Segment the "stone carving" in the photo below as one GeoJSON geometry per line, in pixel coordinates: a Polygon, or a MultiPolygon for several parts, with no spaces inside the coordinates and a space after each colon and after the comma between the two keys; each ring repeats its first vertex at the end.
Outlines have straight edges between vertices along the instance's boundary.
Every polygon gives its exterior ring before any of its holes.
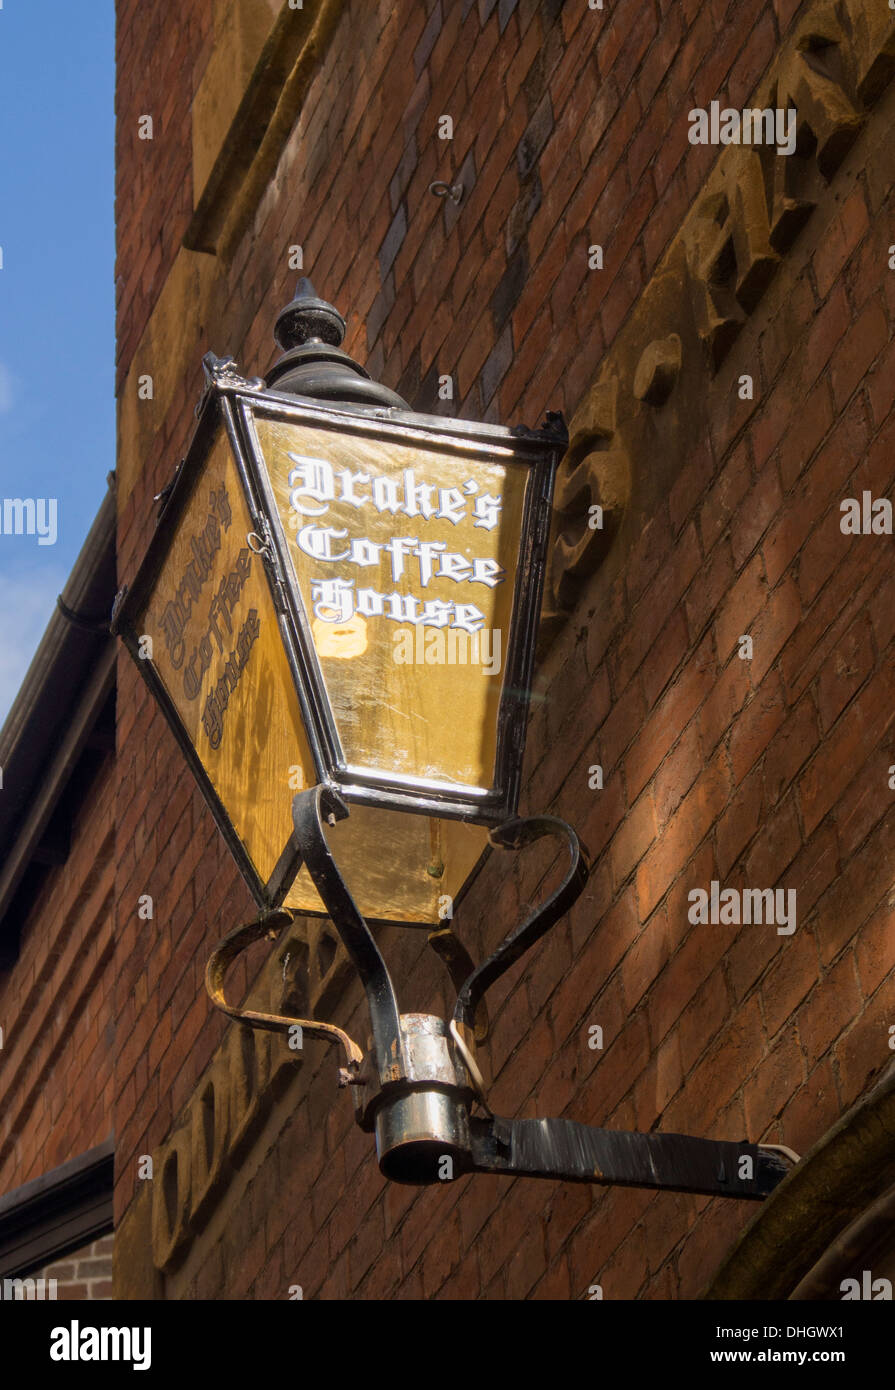
{"type": "MultiPolygon", "coordinates": [[[[271,1105],[300,1068],[303,1052],[290,1050],[286,1035],[231,1023],[223,1041],[162,1146],[153,1154],[152,1211],[152,1245],[154,1266],[161,1271],[177,1263],[206,1222],[228,1184],[232,1170],[266,1118],[271,1105]]],[[[347,955],[328,921],[317,919],[298,919],[287,928],[244,1005],[298,1017],[326,1015],[352,975],[347,955]]]]}
{"type": "Polygon", "coordinates": [[[669,396],[679,376],[682,358],[682,346],[680,337],[675,333],[665,338],[651,342],[640,357],[634,377],[633,392],[636,398],[656,407],[661,406],[669,396]]]}
{"type": "Polygon", "coordinates": [[[615,532],[619,515],[627,498],[629,483],[629,464],[626,452],[615,445],[618,378],[612,377],[592,387],[572,422],[569,447],[558,472],[554,496],[556,535],[551,554],[551,579],[553,593],[561,607],[573,603],[581,580],[594,572],[602,560],[615,532]]]}
{"type": "Polygon", "coordinates": [[[570,445],[558,473],[549,564],[541,633],[541,651],[552,642],[580,595],[583,584],[605,559],[630,494],[637,402],[657,408],[673,394],[680,372],[680,308],[657,299],[658,312],[640,312],[656,280],[682,262],[690,305],[709,375],[716,373],[763,296],[783,256],[793,244],[866,121],[868,112],[895,72],[895,14],[880,0],[822,0],[794,29],[748,106],[797,111],[796,153],[785,156],[771,146],[728,145],[722,154],[641,298],[603,362],[598,380],[573,418],[570,445]],[[592,528],[594,506],[603,508],[602,529],[592,528]]]}

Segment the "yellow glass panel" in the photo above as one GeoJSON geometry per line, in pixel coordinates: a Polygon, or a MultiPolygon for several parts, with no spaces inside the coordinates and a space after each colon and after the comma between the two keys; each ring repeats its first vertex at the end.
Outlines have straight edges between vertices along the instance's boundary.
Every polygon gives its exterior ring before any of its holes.
{"type": "Polygon", "coordinates": [[[489,789],[494,783],[498,711],[507,655],[528,468],[513,461],[486,461],[441,450],[323,430],[308,424],[255,416],[255,425],[347,763],[350,768],[435,781],[447,787],[489,789]]]}
{"type": "MultiPolygon", "coordinates": [[[[435,927],[448,924],[448,899],[455,901],[488,842],[485,828],[456,821],[430,819],[425,816],[353,804],[348,818],[326,829],[326,838],[338,866],[363,916],[435,927]]],[[[322,903],[306,870],[301,870],[286,899],[286,905],[296,911],[323,911],[322,903]]]]}
{"type": "MultiPolygon", "coordinates": [[[[316,773],[261,560],[246,544],[252,524],[228,441],[220,435],[177,527],[152,596],[135,623],[139,635],[151,637],[153,662],[190,739],[261,879],[267,882],[292,832],[292,801],[296,791],[315,785],[316,773]]],[[[487,843],[487,832],[478,826],[353,805],[348,819],[326,830],[340,868],[364,916],[435,926],[445,917],[445,897],[456,898],[487,843]]],[[[325,911],[306,870],[300,871],[285,901],[295,911],[325,911]]]]}
{"type": "Polygon", "coordinates": [[[316,774],[263,565],[246,541],[252,524],[228,440],[220,433],[181,519],[151,598],[137,621],[137,632],[151,638],[153,662],[205,770],[262,880],[267,883],[292,832],[291,804],[295,791],[315,784],[316,774]]]}

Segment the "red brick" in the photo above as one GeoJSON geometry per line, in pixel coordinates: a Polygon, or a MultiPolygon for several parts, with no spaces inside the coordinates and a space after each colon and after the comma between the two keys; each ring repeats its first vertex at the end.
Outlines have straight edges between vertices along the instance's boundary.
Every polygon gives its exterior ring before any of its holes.
{"type": "Polygon", "coordinates": [[[625,762],[625,778],[629,798],[635,798],[664,758],[666,751],[674,744],[711,687],[712,679],[709,647],[704,643],[688,663],[643,726],[639,736],[629,749],[625,762]]]}
{"type": "Polygon", "coordinates": [[[663,761],[655,776],[653,790],[657,827],[661,830],[680,803],[701,770],[700,741],[698,724],[695,720],[690,722],[672,750],[663,761]]]}
{"type": "Polygon", "coordinates": [[[691,636],[697,638],[711,619],[732,583],[734,573],[729,539],[724,538],[713,549],[700,569],[697,582],[691,588],[686,597],[686,610],[691,636]]]}
{"type": "Polygon", "coordinates": [[[745,1003],[691,1073],[678,1097],[670,1105],[665,1122],[671,1132],[699,1132],[711,1137],[735,1137],[718,1132],[724,1128],[723,1115],[719,1121],[719,1110],[742,1084],[742,1078],[750,1074],[763,1054],[766,1046],[758,1002],[754,997],[745,1003]]]}
{"type": "Polygon", "coordinates": [[[622,824],[613,839],[611,850],[611,861],[616,887],[622,883],[640,860],[655,837],[657,828],[655,808],[651,794],[647,791],[640,796],[637,802],[628,812],[622,824]]]}
{"type": "Polygon", "coordinates": [[[739,569],[758,543],[781,505],[782,495],[776,465],[772,462],[767,464],[751,490],[740,505],[736,521],[731,527],[731,544],[735,568],[739,569]]]}
{"type": "Polygon", "coordinates": [[[801,846],[801,834],[794,796],[790,796],[778,805],[777,809],[763,821],[761,830],[749,852],[746,863],[746,876],[749,886],[762,887],[785,887],[780,881],[781,876],[794,859],[801,846]]]}
{"type": "Polygon", "coordinates": [[[728,874],[755,835],[766,811],[764,776],[762,768],[757,766],[747,775],[718,821],[715,834],[718,872],[722,877],[728,874]]]}
{"type": "Polygon", "coordinates": [[[839,1076],[841,1102],[848,1107],[863,1094],[872,1078],[878,1075],[891,1061],[890,1028],[895,1006],[895,977],[891,976],[880,987],[866,1006],[865,1011],[836,1045],[834,1054],[839,1076]]]}
{"type": "Polygon", "coordinates": [[[667,927],[667,919],[663,912],[655,912],[624,957],[621,968],[620,983],[625,1006],[630,1014],[640,1002],[669,959],[672,949],[667,927]]]}
{"type": "Polygon", "coordinates": [[[845,203],[838,219],[827,231],[813,260],[819,295],[824,299],[841,272],[842,268],[868,228],[869,224],[866,204],[860,183],[845,203]]]}
{"type": "MultiPolygon", "coordinates": [[[[808,397],[795,425],[784,434],[778,452],[781,482],[784,493],[789,492],[832,425],[833,419],[833,406],[829,382],[824,378],[817,385],[808,397]]],[[[783,571],[777,564],[771,564],[771,548],[766,544],[763,551],[769,585],[775,584],[783,571]]]]}
{"type": "Polygon", "coordinates": [[[751,663],[734,655],[718,676],[714,687],[701,708],[698,721],[703,758],[708,759],[714,752],[719,742],[732,726],[736,714],[741,709],[751,690],[751,663]]]}
{"type": "Polygon", "coordinates": [[[895,674],[890,670],[883,669],[874,676],[835,723],[799,781],[799,799],[806,831],[810,833],[830,809],[895,719],[895,674]]]}
{"type": "Polygon", "coordinates": [[[875,664],[869,624],[866,615],[860,615],[822,667],[817,686],[817,699],[822,731],[827,732],[849,701],[865,682],[875,664]]]}
{"type": "Polygon", "coordinates": [[[772,1121],[781,1115],[787,1103],[803,1082],[805,1067],[794,1028],[785,1032],[767,1057],[763,1059],[744,1087],[744,1097],[749,1139],[757,1143],[764,1138],[772,1121]]]}
{"type": "Polygon", "coordinates": [[[856,939],[855,956],[861,989],[866,997],[872,994],[886,978],[890,976],[895,966],[895,911],[888,901],[883,903],[864,926],[856,939]]]}
{"type": "Polygon", "coordinates": [[[756,555],[741,574],[721,606],[715,625],[716,638],[719,657],[724,662],[736,648],[739,637],[750,633],[750,625],[764,605],[767,590],[761,557],[756,555]]]}
{"type": "Polygon", "coordinates": [[[761,681],[798,625],[801,617],[802,607],[796,585],[790,579],[785,579],[771,594],[766,605],[753,622],[750,632],[753,642],[753,656],[751,662],[751,674],[753,682],[757,683],[761,681]]]}
{"type": "Polygon", "coordinates": [[[664,893],[679,870],[697,847],[727,802],[729,791],[729,775],[721,759],[715,759],[703,772],[665,828],[663,834],[638,867],[636,880],[641,919],[645,920],[664,893]]]}
{"type": "Polygon", "coordinates": [[[887,418],[895,401],[895,340],[886,346],[868,380],[868,390],[875,423],[880,426],[887,418]]]}
{"type": "MultiPolygon", "coordinates": [[[[723,956],[732,938],[733,928],[724,924],[699,926],[688,935],[682,946],[662,972],[650,993],[647,1004],[651,1038],[654,1048],[686,1012],[694,995],[723,956]]],[[[708,890],[708,883],[701,886],[708,890]]]]}
{"type": "MultiPolygon", "coordinates": [[[[783,942],[761,983],[761,991],[764,1007],[764,1013],[769,1039],[773,1041],[780,1028],[789,1020],[802,1002],[818,984],[820,976],[817,946],[811,931],[800,919],[792,936],[777,937],[783,942]]],[[[771,935],[777,935],[775,926],[755,925],[744,930],[771,935]]],[[[797,897],[797,914],[799,906],[797,897]]]]}
{"type": "Polygon", "coordinates": [[[839,1118],[841,1113],[837,1090],[830,1060],[826,1060],[810,1071],[806,1080],[785,1107],[781,1116],[781,1140],[799,1154],[804,1154],[839,1118]]]}
{"type": "Polygon", "coordinates": [[[565,1256],[561,1256],[536,1285],[530,1296],[534,1299],[543,1299],[553,1301],[566,1301],[572,1296],[568,1266],[565,1256]]]}
{"type": "Polygon", "coordinates": [[[621,642],[612,665],[612,676],[614,687],[618,692],[622,690],[662,632],[672,610],[698,571],[699,559],[695,530],[690,528],[682,542],[678,544],[635,609],[631,626],[621,642]]]}
{"type": "Polygon", "coordinates": [[[782,682],[778,673],[771,671],[741,713],[731,735],[729,748],[734,784],[738,785],[756,761],[764,752],[775,733],[782,723],[785,715],[785,701],[782,682]]]}
{"type": "Polygon", "coordinates": [[[885,313],[878,301],[871,301],[867,306],[833,356],[830,367],[834,401],[836,408],[842,410],[856,388],[866,375],[871,364],[887,344],[889,337],[888,325],[885,313]]]}
{"type": "Polygon", "coordinates": [[[751,475],[747,442],[743,441],[735,450],[721,471],[700,512],[700,532],[704,551],[707,555],[720,536],[737,516],[740,506],[750,487],[751,475]]]}
{"type": "Polygon", "coordinates": [[[895,836],[890,817],[882,819],[862,846],[843,866],[842,870],[818,903],[814,928],[820,949],[822,963],[826,965],[836,957],[840,951],[891,891],[891,858],[895,836]]]}
{"type": "Polygon", "coordinates": [[[682,1016],[678,1030],[681,1064],[684,1074],[688,1074],[729,1016],[730,1012],[728,994],[724,970],[720,965],[694,995],[682,1016]]]}
{"type": "Polygon", "coordinates": [[[811,996],[798,1012],[797,1019],[800,1038],[810,1066],[828,1053],[833,1042],[853,1021],[862,1011],[864,1002],[853,953],[849,950],[824,977],[811,996]]]}

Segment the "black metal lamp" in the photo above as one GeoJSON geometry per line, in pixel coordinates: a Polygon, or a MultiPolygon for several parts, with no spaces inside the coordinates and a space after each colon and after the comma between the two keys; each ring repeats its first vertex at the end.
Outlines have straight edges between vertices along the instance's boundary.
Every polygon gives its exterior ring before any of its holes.
{"type": "Polygon", "coordinates": [[[215,1005],[248,1025],[282,1030],[300,1023],[306,1034],[342,1044],[358,1123],[375,1133],[381,1170],[394,1180],[421,1184],[486,1171],[762,1198],[787,1168],[773,1148],[656,1134],[620,1134],[557,1119],[503,1121],[489,1112],[475,1055],[485,991],[575,903],[588,874],[574,830],[553,817],[515,817],[555,471],[568,438],[560,415],[550,415],[540,432],[416,414],[341,350],[345,320],[304,281],[277,320],[276,338],[284,353],[265,381],[240,378],[231,359],[204,358],[207,381],[192,445],[164,499],[158,527],[131,590],[120,593],[112,620],[164,711],[259,907],[260,918],[229,935],[210,959],[205,980],[215,1005]],[[291,911],[331,917],[366,990],[373,1029],[369,1056],[335,1025],[263,1014],[227,1004],[223,984],[228,965],[250,942],[291,921],[291,911]],[[561,886],[477,969],[444,922],[491,846],[514,850],[546,835],[559,838],[569,858],[561,886]],[[459,990],[453,1019],[402,1013],[369,922],[427,927],[459,990]]]}

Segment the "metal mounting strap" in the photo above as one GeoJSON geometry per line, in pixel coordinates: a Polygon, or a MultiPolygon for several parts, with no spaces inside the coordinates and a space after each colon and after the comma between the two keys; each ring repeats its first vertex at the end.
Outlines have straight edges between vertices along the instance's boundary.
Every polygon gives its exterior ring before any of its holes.
{"type": "Polygon", "coordinates": [[[511,1120],[496,1117],[470,1120],[472,1171],[497,1173],[605,1185],[625,1185],[762,1201],[790,1171],[790,1165],[777,1153],[747,1142],[718,1141],[674,1134],[623,1132],[601,1129],[558,1118],[511,1120]]]}
{"type": "MultiPolygon", "coordinates": [[[[428,944],[443,962],[458,993],[476,967],[465,946],[454,933],[451,928],[440,928],[429,933],[428,944]]],[[[481,1044],[487,1039],[489,1026],[487,1006],[482,999],[476,1009],[475,1044],[481,1044]]]]}
{"type": "Polygon", "coordinates": [[[319,785],[296,795],[293,801],[293,819],[295,839],[303,861],[334,925],[363,983],[370,1011],[375,1057],[380,1083],[400,1080],[406,1073],[398,1006],[393,986],[384,961],[371,933],[335,863],[324,834],[321,812],[332,825],[348,816],[348,808],[340,796],[330,787],[319,785]]]}

